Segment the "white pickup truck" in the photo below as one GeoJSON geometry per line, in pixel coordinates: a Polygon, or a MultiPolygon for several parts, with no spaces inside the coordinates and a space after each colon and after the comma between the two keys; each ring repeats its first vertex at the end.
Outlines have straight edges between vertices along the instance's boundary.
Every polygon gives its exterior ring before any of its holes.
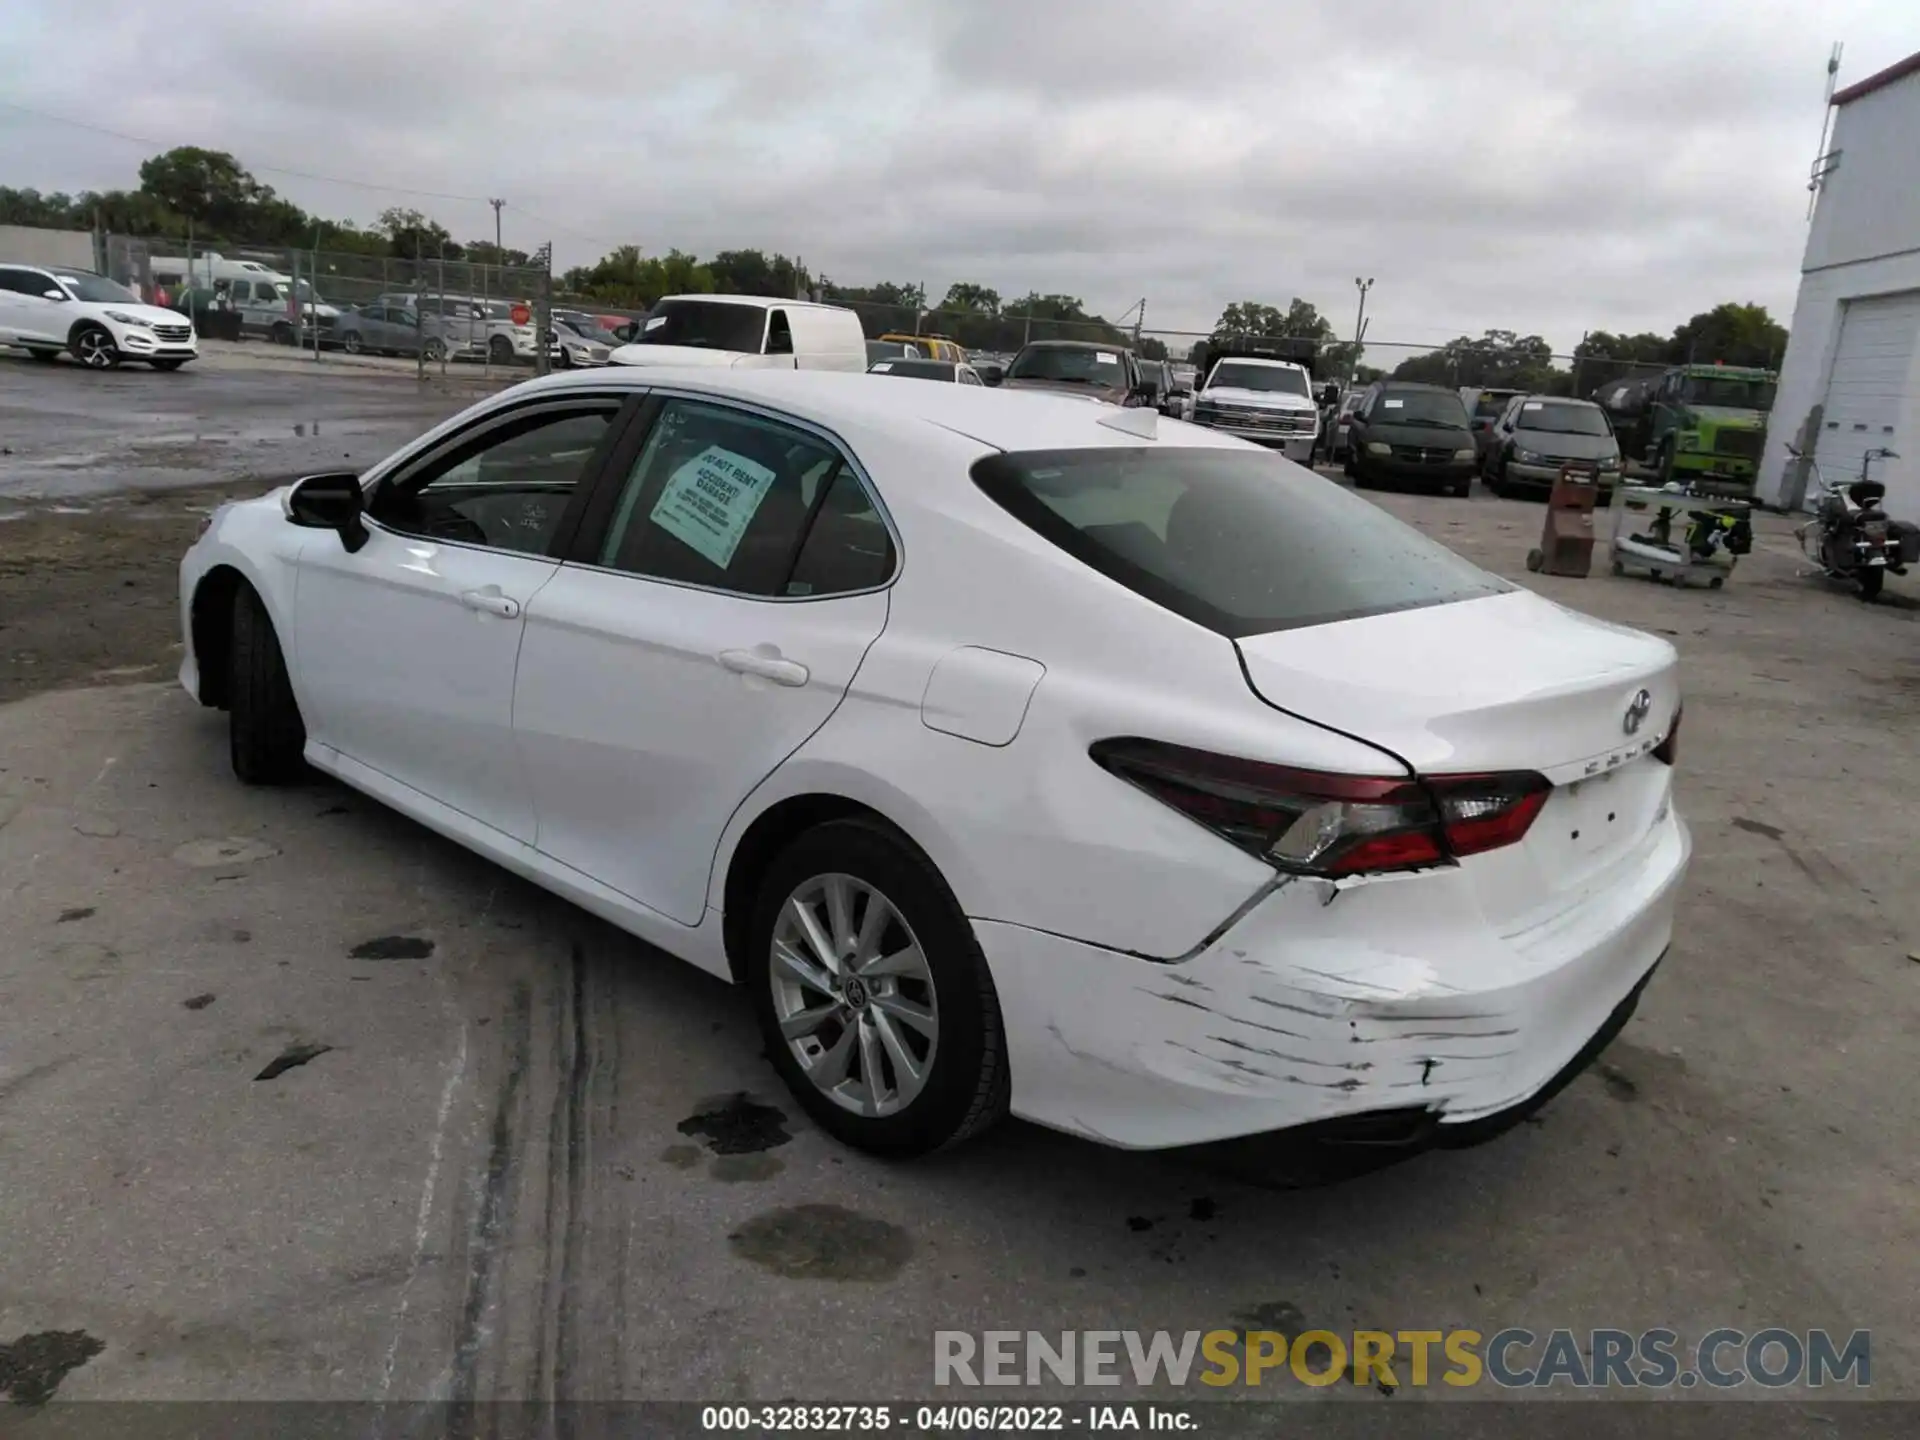
{"type": "Polygon", "coordinates": [[[1205,372],[1194,393],[1193,421],[1248,440],[1282,449],[1288,460],[1310,465],[1319,432],[1319,414],[1308,369],[1298,362],[1266,356],[1230,353],[1207,358],[1205,372]]]}

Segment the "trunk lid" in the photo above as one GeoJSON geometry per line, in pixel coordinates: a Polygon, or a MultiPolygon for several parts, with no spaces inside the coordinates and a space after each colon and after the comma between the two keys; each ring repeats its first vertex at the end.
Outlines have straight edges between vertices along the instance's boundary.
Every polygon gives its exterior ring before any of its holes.
{"type": "Polygon", "coordinates": [[[1558,784],[1617,768],[1650,749],[1669,730],[1679,699],[1676,651],[1662,639],[1589,617],[1523,591],[1242,638],[1238,643],[1251,687],[1273,705],[1384,747],[1422,774],[1534,770],[1558,784]],[[1643,689],[1649,700],[1629,729],[1628,713],[1643,689]]]}

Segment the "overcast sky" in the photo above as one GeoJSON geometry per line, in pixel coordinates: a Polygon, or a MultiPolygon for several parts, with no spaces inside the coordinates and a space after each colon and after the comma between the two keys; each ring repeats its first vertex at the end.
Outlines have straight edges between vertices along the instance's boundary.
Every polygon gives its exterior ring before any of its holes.
{"type": "Polygon", "coordinates": [[[563,268],[626,242],[651,250],[782,249],[838,282],[923,281],[935,298],[954,280],[1075,295],[1112,317],[1146,296],[1148,327],[1207,328],[1227,301],[1311,299],[1350,335],[1359,276],[1371,276],[1369,340],[1428,343],[1495,326],[1543,334],[1564,352],[1589,328],[1666,330],[1719,300],[1755,300],[1790,318],[1830,43],[1845,41],[1842,85],[1901,59],[1920,43],[1911,0],[1705,0],[1477,6],[1460,0],[699,0],[467,0],[89,0],[0,0],[0,100],[122,132],[146,145],[0,108],[0,184],[72,191],[133,186],[140,158],[177,143],[231,150],[261,178],[312,212],[367,221],[388,204],[417,205],[464,239],[492,235],[486,195],[506,197],[505,240],[528,249],[550,238],[563,268]],[[355,180],[382,191],[301,178],[283,170],[355,180]]]}

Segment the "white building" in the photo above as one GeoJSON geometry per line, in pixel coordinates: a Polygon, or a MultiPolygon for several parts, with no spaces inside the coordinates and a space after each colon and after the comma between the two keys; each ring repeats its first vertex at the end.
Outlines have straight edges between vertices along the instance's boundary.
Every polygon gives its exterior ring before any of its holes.
{"type": "Polygon", "coordinates": [[[1815,453],[1827,477],[1858,477],[1864,451],[1886,447],[1901,458],[1873,461],[1872,476],[1887,482],[1889,511],[1900,518],[1920,518],[1920,53],[1836,93],[1833,131],[1802,267],[1801,281],[1757,485],[1759,500],[1791,507],[1803,499],[1802,483],[1784,448],[1798,437],[1814,405],[1823,407],[1815,453]]]}

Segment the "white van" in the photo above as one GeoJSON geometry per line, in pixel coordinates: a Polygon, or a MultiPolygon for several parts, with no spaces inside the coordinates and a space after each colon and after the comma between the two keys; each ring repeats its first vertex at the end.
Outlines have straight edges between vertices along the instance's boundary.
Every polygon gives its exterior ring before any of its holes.
{"type": "Polygon", "coordinates": [[[152,257],[148,264],[154,284],[173,290],[188,286],[198,289],[213,289],[215,281],[281,281],[290,283],[290,279],[262,262],[250,260],[230,260],[214,252],[204,252],[190,259],[170,257],[152,257]]]}
{"type": "Polygon", "coordinates": [[[685,295],[661,298],[644,318],[632,324],[627,343],[612,351],[612,363],[624,365],[712,365],[748,368],[837,370],[863,374],[867,368],[865,337],[857,314],[843,307],[757,296],[685,295]]]}
{"type": "Polygon", "coordinates": [[[183,302],[190,293],[194,310],[228,308],[241,313],[243,331],[290,343],[294,340],[293,299],[296,289],[309,323],[317,325],[325,337],[339,320],[340,310],[320,297],[305,277],[298,282],[259,261],[230,260],[210,252],[187,259],[156,257],[148,262],[155,291],[165,291],[173,308],[185,309],[183,302]]]}

